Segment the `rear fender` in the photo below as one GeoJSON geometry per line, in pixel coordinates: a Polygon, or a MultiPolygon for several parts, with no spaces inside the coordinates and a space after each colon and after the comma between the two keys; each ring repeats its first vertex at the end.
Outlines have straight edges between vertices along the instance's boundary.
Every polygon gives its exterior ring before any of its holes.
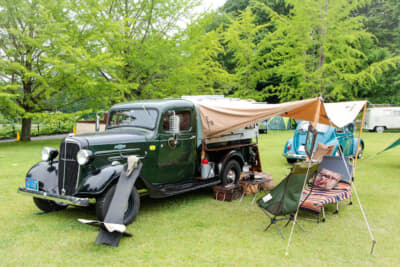
{"type": "MultiPolygon", "coordinates": [[[[353,138],[352,147],[352,155],[354,156],[356,155],[358,140],[358,138],[353,138]]],[[[361,138],[360,145],[360,150],[362,145],[363,148],[365,148],[364,145],[364,143],[362,139],[361,138]]]]}
{"type": "Polygon", "coordinates": [[[293,151],[294,152],[293,138],[292,138],[288,140],[285,145],[284,148],[283,154],[285,154],[289,152],[290,151],[293,151]],[[290,146],[289,150],[287,148],[289,144],[290,146]]]}
{"type": "Polygon", "coordinates": [[[34,178],[38,180],[39,186],[39,190],[52,193],[55,194],[59,194],[58,189],[58,161],[54,161],[54,162],[50,164],[49,162],[41,161],[35,165],[30,169],[26,175],[27,178],[34,178]]]}

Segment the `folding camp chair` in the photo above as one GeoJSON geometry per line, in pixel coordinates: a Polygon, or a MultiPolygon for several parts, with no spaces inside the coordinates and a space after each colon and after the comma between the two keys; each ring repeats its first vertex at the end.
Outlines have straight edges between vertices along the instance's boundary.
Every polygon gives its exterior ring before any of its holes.
{"type": "Polygon", "coordinates": [[[312,156],[312,161],[321,161],[323,156],[331,156],[333,152],[335,147],[334,145],[330,145],[330,146],[320,143],[318,143],[315,151],[312,156]]]}
{"type": "MultiPolygon", "coordinates": [[[[319,167],[319,163],[304,162],[300,162],[294,164],[290,173],[269,193],[257,201],[257,204],[270,219],[270,223],[264,231],[268,230],[273,223],[280,233],[283,239],[286,239],[276,222],[284,220],[288,220],[285,226],[289,225],[289,222],[294,220],[294,215],[298,209],[300,197],[306,180],[313,176],[317,171],[319,167]],[[281,218],[277,217],[284,216],[281,218]]],[[[296,221],[295,222],[301,230],[305,231],[296,221]]]]}

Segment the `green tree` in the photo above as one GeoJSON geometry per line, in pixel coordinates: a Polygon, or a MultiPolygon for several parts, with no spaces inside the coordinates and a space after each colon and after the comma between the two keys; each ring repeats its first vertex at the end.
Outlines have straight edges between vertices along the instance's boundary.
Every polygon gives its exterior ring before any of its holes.
{"type": "Polygon", "coordinates": [[[260,43],[260,70],[265,80],[279,78],[282,82],[277,86],[273,85],[264,89],[264,94],[268,95],[275,94],[282,100],[299,99],[305,97],[317,96],[322,94],[325,98],[333,100],[351,99],[357,97],[361,94],[360,90],[377,82],[376,77],[384,72],[396,67],[396,58],[391,58],[369,64],[367,62],[367,57],[361,48],[363,43],[371,40],[375,37],[366,31],[363,25],[361,16],[352,16],[353,12],[364,3],[360,1],[351,2],[344,0],[333,1],[325,0],[310,0],[300,1],[295,0],[287,2],[294,7],[290,14],[286,16],[280,15],[265,5],[257,4],[269,13],[276,30],[268,33],[260,43]]]}
{"type": "MultiPolygon", "coordinates": [[[[368,62],[374,62],[398,56],[400,55],[400,2],[395,0],[388,0],[384,1],[378,0],[373,0],[365,6],[359,9],[356,14],[360,14],[364,16],[364,23],[367,31],[370,32],[376,36],[376,40],[372,43],[368,43],[364,44],[364,50],[368,57],[368,62]]],[[[371,86],[367,87],[365,95],[372,103],[388,103],[400,105],[400,69],[398,68],[394,70],[377,76],[377,82],[371,86]]]]}
{"type": "Polygon", "coordinates": [[[79,24],[67,1],[39,0],[0,0],[0,91],[2,95],[4,104],[1,109],[11,110],[22,117],[22,125],[21,140],[30,140],[32,118],[47,111],[54,111],[80,101],[90,102],[92,106],[102,102],[106,94],[101,91],[106,87],[101,86],[101,80],[95,79],[95,72],[101,66],[114,66],[119,63],[108,57],[107,53],[96,54],[93,48],[97,45],[86,41],[94,36],[93,30],[85,24],[79,24]]]}
{"type": "Polygon", "coordinates": [[[231,52],[233,56],[233,59],[236,64],[234,75],[235,76],[233,86],[236,93],[234,95],[252,97],[257,96],[253,93],[259,79],[255,64],[257,64],[257,54],[258,46],[255,40],[258,36],[263,28],[263,25],[254,25],[255,16],[250,8],[248,8],[244,11],[239,11],[239,14],[236,20],[232,20],[230,24],[224,33],[224,40],[228,49],[228,53],[231,52]]]}
{"type": "Polygon", "coordinates": [[[199,94],[209,94],[222,93],[226,85],[230,84],[232,77],[223,67],[217,59],[218,55],[224,52],[224,48],[221,43],[222,37],[220,33],[216,30],[208,30],[207,25],[213,20],[214,14],[212,13],[201,16],[187,25],[186,29],[181,34],[180,41],[176,42],[179,49],[179,56],[175,58],[174,65],[170,67],[169,73],[162,79],[157,80],[153,85],[156,90],[156,97],[169,96],[175,96],[199,94]]]}
{"type": "Polygon", "coordinates": [[[200,3],[196,0],[183,0],[177,1],[159,0],[137,1],[115,0],[105,0],[101,1],[88,1],[84,7],[79,3],[80,10],[78,16],[90,20],[90,24],[95,27],[98,33],[97,41],[103,44],[102,50],[107,52],[114,58],[118,58],[122,64],[114,68],[100,67],[98,71],[105,81],[118,89],[114,101],[150,98],[156,96],[164,96],[159,87],[171,74],[182,56],[182,50],[179,46],[182,35],[182,29],[187,21],[191,20],[194,15],[192,9],[200,3]]]}

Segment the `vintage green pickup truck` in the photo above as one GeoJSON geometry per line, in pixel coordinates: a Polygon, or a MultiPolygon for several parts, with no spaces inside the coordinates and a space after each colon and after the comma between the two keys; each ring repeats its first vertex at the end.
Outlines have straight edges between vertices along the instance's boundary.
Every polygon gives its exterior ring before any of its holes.
{"type": "Polygon", "coordinates": [[[203,138],[197,102],[186,99],[165,99],[129,102],[115,105],[107,112],[106,128],[104,132],[69,136],[61,143],[58,152],[55,148],[45,147],[42,152],[42,160],[30,169],[25,178],[25,187],[19,188],[19,192],[32,196],[38,208],[44,211],[64,209],[69,205],[88,206],[90,202],[96,201],[96,214],[99,220],[103,220],[115,190],[116,184],[126,162],[126,156],[135,155],[142,158],[143,168],[132,190],[124,217],[124,225],[130,224],[135,218],[140,207],[140,196],[147,195],[152,198],[161,198],[219,184],[237,183],[243,167],[247,162],[254,170],[261,171],[256,140],[258,132],[257,127],[250,126],[234,132],[211,138],[203,138]]]}

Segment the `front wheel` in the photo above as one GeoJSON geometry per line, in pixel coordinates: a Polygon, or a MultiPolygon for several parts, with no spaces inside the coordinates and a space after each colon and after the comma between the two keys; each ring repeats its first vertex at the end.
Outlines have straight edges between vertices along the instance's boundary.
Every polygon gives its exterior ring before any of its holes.
{"type": "MultiPolygon", "coordinates": [[[[126,208],[124,215],[123,222],[124,225],[128,225],[132,223],[135,219],[138,213],[140,205],[140,196],[135,187],[133,187],[127,203],[126,208]]],[[[112,199],[117,185],[113,185],[100,197],[96,201],[96,216],[100,221],[104,221],[106,215],[112,199]]]]}
{"type": "Polygon", "coordinates": [[[226,163],[221,173],[221,177],[222,183],[223,185],[236,184],[238,183],[241,172],[241,168],[239,163],[236,160],[232,159],[226,163]]]}
{"type": "Polygon", "coordinates": [[[62,205],[58,204],[53,201],[39,198],[34,197],[33,200],[36,206],[41,210],[45,212],[49,212],[61,210],[65,209],[68,205],[62,205]]]}

